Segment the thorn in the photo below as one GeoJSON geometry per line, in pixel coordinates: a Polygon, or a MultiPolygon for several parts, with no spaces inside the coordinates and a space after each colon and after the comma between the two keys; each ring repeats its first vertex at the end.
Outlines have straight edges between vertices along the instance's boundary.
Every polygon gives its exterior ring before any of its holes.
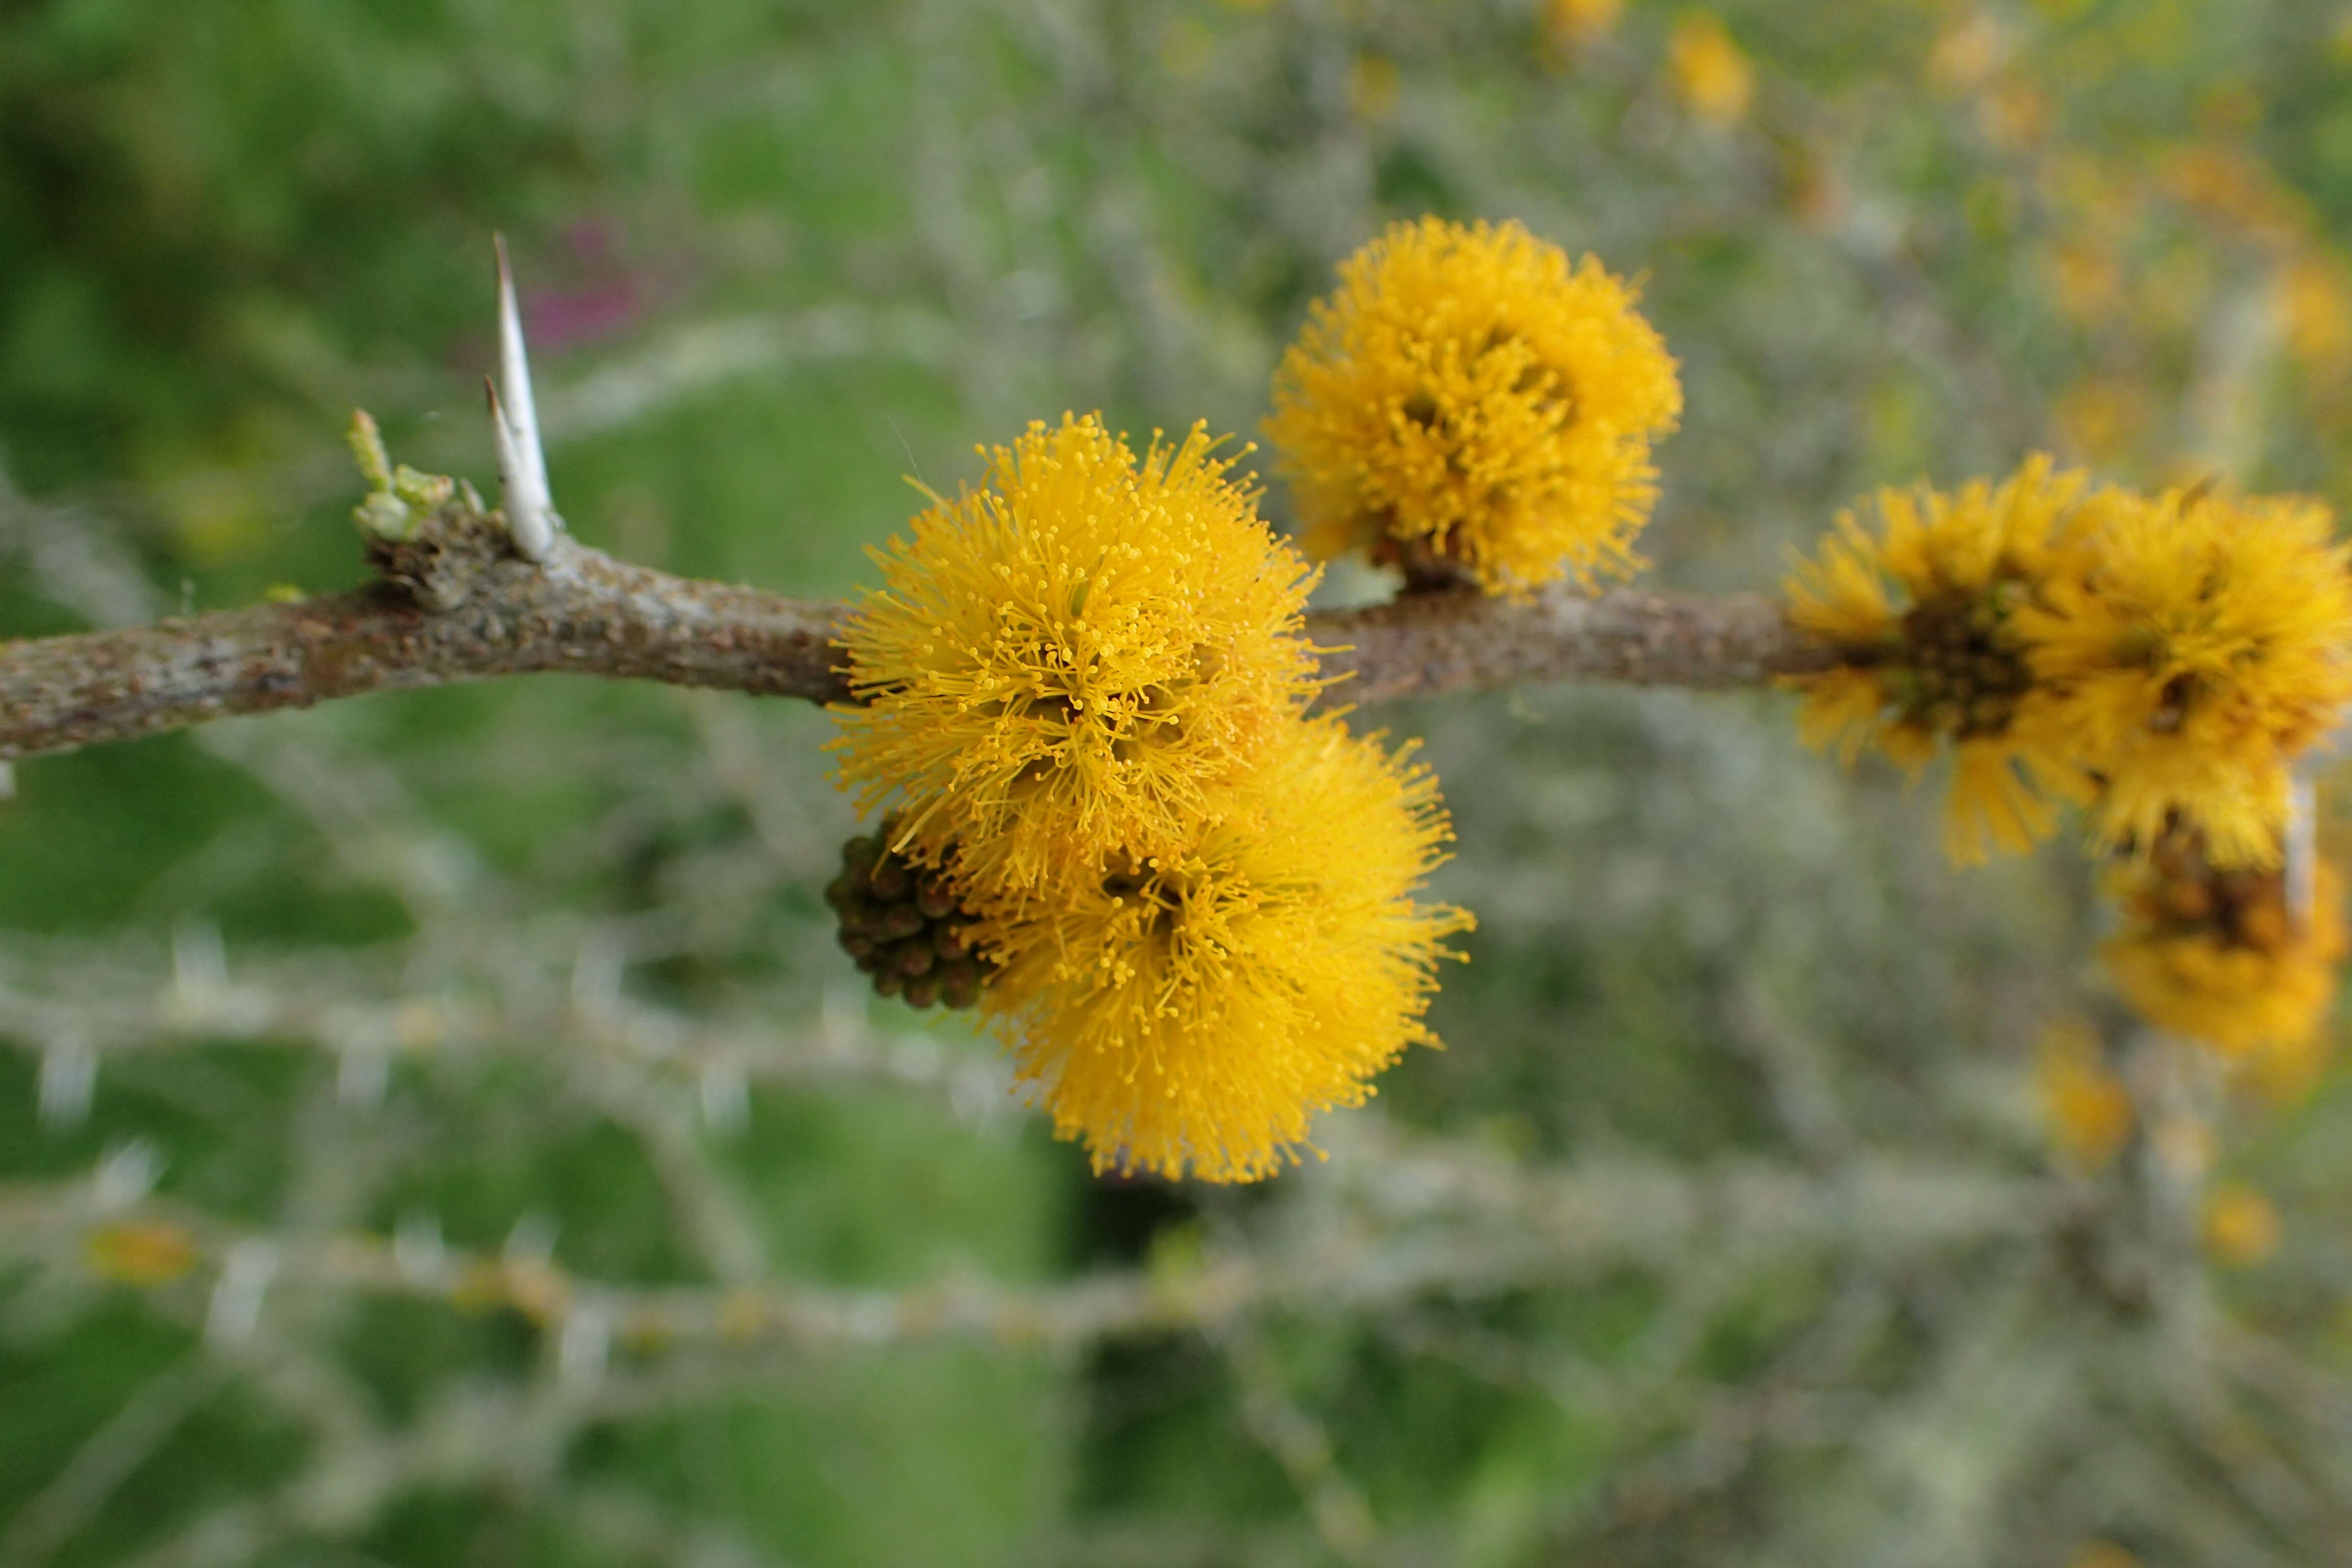
{"type": "Polygon", "coordinates": [[[206,1339],[230,1350],[243,1346],[257,1328],[264,1299],[278,1270],[278,1256],[275,1244],[259,1237],[239,1240],[227,1253],[209,1304],[205,1327],[206,1339]]]}
{"type": "Polygon", "coordinates": [[[2283,846],[2283,892],[2291,928],[2297,932],[2308,931],[2316,896],[2316,832],[2315,793],[2312,782],[2305,778],[2295,778],[2290,785],[2289,814],[2283,846]]]}
{"type": "Polygon", "coordinates": [[[79,1127],[89,1116],[94,1094],[99,1061],[89,1047],[78,1038],[68,1037],[52,1041],[42,1050],[39,1060],[37,1101],[40,1124],[52,1130],[69,1131],[79,1127]]]}
{"type": "Polygon", "coordinates": [[[546,561],[561,521],[554,512],[540,435],[519,306],[503,236],[494,237],[499,275],[499,373],[489,397],[508,525],[518,551],[531,561],[546,561]]]}
{"type": "Polygon", "coordinates": [[[14,765],[12,762],[0,761],[0,804],[11,803],[16,798],[17,785],[14,765]]]}
{"type": "Polygon", "coordinates": [[[582,1304],[566,1315],[558,1342],[557,1367],[559,1384],[572,1389],[592,1387],[601,1380],[608,1363],[613,1325],[609,1310],[600,1304],[582,1304]]]}
{"type": "Polygon", "coordinates": [[[110,1146],[99,1165],[93,1182],[92,1203],[102,1212],[112,1213],[126,1209],[148,1197],[162,1169],[163,1162],[152,1144],[142,1137],[110,1146]]]}
{"type": "Polygon", "coordinates": [[[740,1134],[748,1126],[750,1111],[746,1075],[740,1062],[723,1060],[706,1063],[701,1072],[698,1084],[700,1107],[705,1122],[715,1134],[727,1138],[740,1134]]]}

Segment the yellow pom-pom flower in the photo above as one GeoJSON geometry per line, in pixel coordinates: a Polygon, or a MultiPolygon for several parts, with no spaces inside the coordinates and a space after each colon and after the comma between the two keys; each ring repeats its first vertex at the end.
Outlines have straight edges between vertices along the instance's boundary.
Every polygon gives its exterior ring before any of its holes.
{"type": "Polygon", "coordinates": [[[1657,491],[1650,442],[1675,426],[1682,407],[1675,366],[1658,334],[1636,310],[1634,290],[1589,257],[1580,265],[1515,222],[1465,226],[1429,218],[1393,226],[1342,265],[1337,293],[1319,302],[1277,371],[1268,434],[1295,488],[1306,546],[1321,556],[1363,546],[1423,581],[1467,575],[1487,592],[1517,595],[1567,577],[1588,586],[1601,574],[1627,574],[1640,565],[1632,543],[1648,518],[1657,491]]]}
{"type": "Polygon", "coordinates": [[[1943,843],[1956,863],[1980,862],[1992,848],[2021,852],[2054,830],[2058,803],[2084,795],[2086,785],[2062,731],[2047,722],[2046,696],[2034,680],[2018,621],[2052,574],[2083,492],[2084,479],[2037,456],[1998,487],[1979,479],[1954,493],[1885,491],[1878,495],[1874,531],[1847,511],[1785,584],[1790,619],[1842,655],[1838,667],[1790,681],[1806,693],[1801,731],[1810,745],[1835,745],[1849,764],[1872,742],[1915,774],[1948,743],[1956,762],[1943,843]]]}
{"type": "Polygon", "coordinates": [[[840,636],[858,705],[836,708],[843,782],[858,790],[861,810],[899,797],[909,853],[933,863],[961,842],[962,876],[976,889],[1034,889],[1062,866],[1091,867],[1114,849],[1148,855],[1181,845],[1212,805],[1210,789],[1247,762],[1316,689],[1314,652],[1298,631],[1313,570],[1273,536],[1200,426],[1173,447],[1155,442],[1141,459],[1092,416],[1033,426],[1009,448],[995,448],[984,487],[954,501],[939,500],[877,559],[886,584],[857,605],[840,636]]]}
{"type": "Polygon", "coordinates": [[[2210,865],[2193,836],[2174,833],[2160,840],[2148,855],[2118,864],[2109,888],[2122,907],[2122,926],[2101,952],[2109,973],[2127,1002],[2155,1026],[2206,1043],[2231,1058],[2257,1060],[2309,1045],[2336,1000],[2336,968],[2347,951],[2340,877],[2330,862],[2316,861],[2308,910],[2292,909],[2281,872],[2210,865]]]}
{"type": "Polygon", "coordinates": [[[1296,722],[1180,850],[1152,858],[1117,856],[1093,876],[1066,876],[1049,893],[997,920],[990,939],[1002,967],[983,999],[1014,1048],[1021,1079],[1038,1085],[1060,1136],[1084,1139],[1097,1168],[1223,1182],[1258,1180],[1296,1161],[1314,1112],[1362,1101],[1373,1077],[1414,1043],[1435,1043],[1423,1021],[1445,938],[1472,925],[1466,913],[1412,897],[1451,833],[1429,771],[1328,719],[1296,722]]]}
{"type": "Polygon", "coordinates": [[[2352,692],[2352,574],[2323,505],[2299,497],[2229,499],[2178,489],[2151,499],[2105,491],[2085,506],[2078,567],[2053,579],[2040,602],[2019,612],[2036,679],[2062,693],[2055,720],[2076,739],[2102,780],[2092,822],[2102,845],[2146,850],[2174,825],[2200,831],[2217,864],[2274,864],[2286,808],[2290,763],[2334,726],[2352,692]]]}

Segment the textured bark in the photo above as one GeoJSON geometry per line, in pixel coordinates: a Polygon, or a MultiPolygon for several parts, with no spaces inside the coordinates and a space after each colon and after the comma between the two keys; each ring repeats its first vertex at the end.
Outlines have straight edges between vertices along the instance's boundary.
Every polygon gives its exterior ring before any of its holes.
{"type": "Polygon", "coordinates": [[[1461,588],[1407,596],[1371,608],[1311,618],[1309,629],[1318,646],[1334,649],[1322,659],[1326,674],[1349,676],[1334,695],[1349,701],[1370,702],[1423,694],[1548,680],[1604,681],[1714,689],[1767,685],[1779,676],[1826,668],[1836,660],[1831,652],[1805,641],[1771,602],[1759,595],[1679,596],[1622,589],[1590,596],[1561,591],[1515,603],[1461,588]]]}
{"type": "MultiPolygon", "coordinates": [[[[844,609],[635,567],[560,537],[543,566],[514,556],[499,519],[454,506],[428,519],[414,541],[370,546],[379,582],[347,595],[169,620],[142,628],[0,644],[0,762],[345,697],[534,672],[560,671],[828,701],[846,699],[834,638],[844,609]]],[[[1410,595],[1390,605],[1310,617],[1308,629],[1344,701],[1361,702],[1535,680],[1601,680],[1714,689],[1763,685],[1778,675],[1824,667],[1828,656],[1802,642],[1768,601],[1751,595],[1703,599],[1622,590],[1590,598],[1561,593],[1515,604],[1461,590],[1410,595]]]]}

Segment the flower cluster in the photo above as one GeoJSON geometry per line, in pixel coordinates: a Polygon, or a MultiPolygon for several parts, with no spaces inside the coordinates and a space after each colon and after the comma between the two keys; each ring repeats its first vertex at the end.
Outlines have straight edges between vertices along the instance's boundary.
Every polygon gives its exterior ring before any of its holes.
{"type": "Polygon", "coordinates": [[[1515,223],[1466,226],[1430,218],[1393,226],[1342,265],[1339,290],[1320,302],[1278,368],[1267,432],[1294,486],[1307,547],[1324,556],[1363,546],[1423,585],[1466,576],[1488,593],[1518,595],[1567,577],[1582,584],[1639,565],[1632,543],[1648,518],[1657,490],[1650,443],[1678,422],[1682,399],[1675,364],[1656,332],[1636,310],[1634,290],[1588,257],[1580,265],[1515,223]]]}
{"type": "Polygon", "coordinates": [[[1801,725],[1812,744],[1836,744],[1849,763],[1869,743],[1916,773],[1947,748],[1955,761],[1944,836],[1948,855],[1963,864],[2048,837],[2064,803],[2082,805],[2092,846],[2116,857],[2108,885],[2121,924],[2102,955],[2116,987],[2147,1020],[2278,1077],[2294,1077],[2332,1003],[2347,938],[2333,869],[2284,865],[2293,763],[2327,733],[2352,699],[2352,564],[2317,502],[2174,489],[2153,497],[2091,486],[2037,457],[2002,484],[1880,495],[1874,529],[1847,513],[1787,584],[1789,618],[1841,656],[1830,669],[1796,679],[1807,695],[1801,725]]]}
{"type": "Polygon", "coordinates": [[[2235,1059],[2294,1057],[2311,1046],[2336,997],[2336,967],[2347,952],[2340,877],[2329,862],[2315,860],[2309,887],[2291,889],[2284,871],[2213,865],[2196,836],[2173,833],[2160,838],[2148,855],[2119,863],[2110,873],[2110,891],[2121,911],[2121,928],[2103,947],[2104,964],[2127,1003],[2156,1026],[2203,1042],[2235,1059]]]}
{"type": "Polygon", "coordinates": [[[1085,1139],[1097,1167],[1226,1181],[1262,1178],[1296,1158],[1312,1112],[1361,1101],[1372,1076],[1429,1034],[1423,1021],[1446,936],[1468,928],[1465,913],[1413,898],[1450,834],[1428,770],[1305,710],[1319,688],[1299,622],[1313,571],[1269,531],[1202,429],[1137,456],[1095,418],[1066,418],[994,451],[982,489],[934,505],[877,558],[886,584],[858,605],[841,635],[858,705],[839,708],[841,776],[867,806],[892,804],[882,839],[858,847],[839,892],[846,945],[911,1001],[929,994],[901,972],[927,956],[880,944],[936,942],[911,928],[936,909],[980,983],[980,1000],[1065,1136],[1085,1139]],[[907,868],[887,889],[873,867],[907,868]],[[898,914],[897,879],[916,900],[898,914]]]}
{"type": "Polygon", "coordinates": [[[1842,663],[1803,681],[1808,697],[1800,721],[1809,743],[1835,745],[1850,763],[1870,742],[1915,772],[1948,744],[1957,762],[1945,832],[1946,852],[1961,864],[1981,859],[1990,848],[2022,850],[2054,830],[2058,801],[2086,793],[2084,776],[2033,673],[2017,617],[2051,577],[2083,484],[2038,458],[1997,488],[1979,480],[1955,493],[1887,491],[1878,497],[1876,531],[1843,512],[1813,561],[1801,563],[1788,587],[1790,618],[1840,651],[1842,663]]]}
{"type": "Polygon", "coordinates": [[[1957,492],[1880,495],[1875,531],[1847,514],[1788,584],[1790,618],[1842,655],[1835,668],[1798,679],[1808,697],[1803,723],[1815,743],[1839,742],[1849,760],[1870,741],[1915,772],[1947,745],[1956,757],[1946,844],[1956,861],[1978,860],[1990,848],[2021,850],[2053,832],[2061,803],[2084,803],[2095,845],[2142,857],[2168,833],[2195,833],[2216,866],[2275,865],[2294,759],[2321,738],[2352,697],[2352,574],[2316,502],[2173,489],[2153,498],[2089,486],[2037,458],[1998,488],[1979,481],[1957,492]]]}

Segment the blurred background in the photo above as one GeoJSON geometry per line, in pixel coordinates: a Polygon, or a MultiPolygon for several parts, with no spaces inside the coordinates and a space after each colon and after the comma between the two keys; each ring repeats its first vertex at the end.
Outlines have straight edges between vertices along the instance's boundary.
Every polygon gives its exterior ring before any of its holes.
{"type": "MultiPolygon", "coordinates": [[[[1941,863],[1932,790],[1804,752],[1785,696],[1528,689],[1359,716],[1428,742],[1461,836],[1435,889],[1482,920],[1433,1013],[1447,1049],[1415,1053],[1296,1171],[1254,1189],[1094,1179],[962,1022],[872,999],[834,942],[818,894],[855,820],[826,776],[822,712],[739,697],[548,678],[350,702],[21,765],[0,818],[0,1564],[1265,1564],[2099,1568],[2352,1563],[2352,1089],[2319,1052],[2248,1084],[2138,1030],[2098,984],[2093,871],[2074,846],[1960,874],[1941,863]]],[[[0,5],[0,635],[33,636],[350,585],[361,576],[343,425],[364,404],[406,462],[488,481],[492,231],[515,248],[561,509],[580,536],[640,563],[806,595],[843,595],[918,501],[905,477],[950,491],[1028,419],[1098,407],[1129,430],[1256,430],[1275,356],[1341,257],[1399,216],[1507,217],[1643,279],[1689,397],[1646,546],[1660,586],[1767,590],[1839,507],[1872,486],[1995,473],[2038,448],[2140,484],[2205,475],[2352,500],[2352,13],[2323,0],[1727,0],[1717,10],[1594,0],[11,0],[0,5]]]]}

